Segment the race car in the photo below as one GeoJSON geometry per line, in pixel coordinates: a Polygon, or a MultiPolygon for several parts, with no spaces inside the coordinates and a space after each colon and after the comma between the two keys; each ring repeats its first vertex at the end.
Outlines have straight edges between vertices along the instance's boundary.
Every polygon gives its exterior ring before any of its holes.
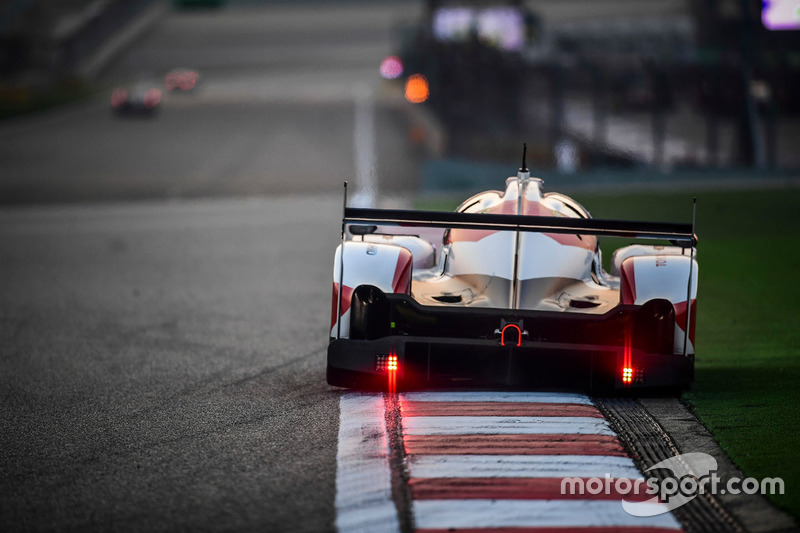
{"type": "Polygon", "coordinates": [[[113,111],[120,115],[124,114],[129,115],[152,116],[157,112],[162,100],[162,93],[157,83],[150,80],[141,80],[129,87],[118,87],[113,90],[111,97],[111,103],[113,111]]]}
{"type": "Polygon", "coordinates": [[[173,91],[188,92],[193,90],[196,86],[199,80],[199,75],[197,71],[191,69],[181,68],[176,68],[166,74],[164,80],[164,86],[167,91],[173,91]]]}
{"type": "Polygon", "coordinates": [[[693,210],[692,223],[660,223],[593,219],[584,207],[564,194],[543,191],[543,181],[531,176],[524,164],[516,176],[507,178],[504,191],[490,190],[467,199],[453,213],[347,207],[346,192],[341,241],[334,258],[330,341],[327,352],[327,382],[333,386],[369,389],[415,389],[450,385],[603,391],[650,388],[687,388],[694,376],[696,299],[698,280],[693,210]],[[614,250],[608,273],[603,267],[599,237],[616,236],[642,241],[614,250]]]}

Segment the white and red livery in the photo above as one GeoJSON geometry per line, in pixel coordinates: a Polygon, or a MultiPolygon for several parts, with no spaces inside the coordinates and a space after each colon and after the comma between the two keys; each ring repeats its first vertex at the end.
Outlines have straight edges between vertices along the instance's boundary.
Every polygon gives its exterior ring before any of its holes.
{"type": "Polygon", "coordinates": [[[342,244],[336,249],[327,376],[329,384],[347,387],[384,387],[390,382],[409,389],[452,383],[608,390],[648,387],[685,387],[692,381],[694,372],[695,308],[698,270],[693,224],[596,220],[575,200],[559,193],[544,193],[542,180],[530,176],[524,166],[516,176],[507,179],[505,191],[487,191],[467,199],[454,213],[369,209],[345,207],[342,244]],[[610,272],[604,271],[598,239],[602,235],[621,236],[644,241],[613,251],[610,272]]]}

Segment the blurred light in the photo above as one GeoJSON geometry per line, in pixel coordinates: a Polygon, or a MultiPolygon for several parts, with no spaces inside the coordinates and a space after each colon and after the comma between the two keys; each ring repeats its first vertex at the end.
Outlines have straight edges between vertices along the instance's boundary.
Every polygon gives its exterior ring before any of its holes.
{"type": "Polygon", "coordinates": [[[796,30],[800,29],[800,0],[764,0],[762,6],[762,22],[765,28],[772,30],[796,30]]]}
{"type": "Polygon", "coordinates": [[[408,138],[410,143],[416,146],[422,145],[425,141],[427,136],[426,130],[421,126],[416,124],[411,126],[408,132],[408,138]]]}
{"type": "Polygon", "coordinates": [[[387,360],[388,378],[387,389],[390,394],[395,394],[397,390],[397,381],[398,361],[398,357],[394,354],[390,354],[387,360]]]}
{"type": "Polygon", "coordinates": [[[479,14],[478,23],[478,33],[482,40],[501,49],[519,51],[524,47],[525,39],[524,21],[521,11],[514,7],[495,7],[485,9],[479,14]]]}
{"type": "Polygon", "coordinates": [[[407,100],[412,103],[423,103],[429,98],[429,88],[427,79],[422,74],[414,74],[409,77],[405,86],[405,96],[407,100]]]}
{"type": "Polygon", "coordinates": [[[519,51],[525,46],[525,25],[524,16],[521,10],[515,6],[476,7],[447,6],[437,8],[433,15],[433,30],[435,38],[440,41],[449,42],[466,42],[475,37],[487,44],[506,50],[519,51]]]}
{"type": "Polygon", "coordinates": [[[171,71],[165,76],[164,85],[167,90],[175,90],[188,91],[194,88],[197,82],[199,76],[196,71],[183,69],[176,69],[171,71]]]}
{"type": "Polygon", "coordinates": [[[156,106],[160,103],[161,97],[161,90],[153,88],[148,90],[145,94],[144,99],[144,103],[147,108],[152,108],[156,106]]]}
{"type": "Polygon", "coordinates": [[[386,79],[396,79],[402,75],[403,71],[403,65],[401,61],[397,56],[392,55],[385,58],[380,65],[380,72],[382,77],[386,79]]]}
{"type": "Polygon", "coordinates": [[[762,80],[752,80],[750,83],[750,90],[753,97],[757,101],[762,103],[766,103],[770,100],[771,96],[771,91],[770,87],[768,83],[762,80]]]}
{"type": "Polygon", "coordinates": [[[467,39],[474,24],[473,20],[475,15],[472,9],[458,6],[460,7],[447,7],[439,8],[434,12],[433,19],[433,31],[436,38],[441,41],[462,40],[467,39]]]}
{"type": "Polygon", "coordinates": [[[111,103],[113,107],[118,108],[124,104],[127,100],[127,91],[122,88],[118,88],[113,91],[111,98],[111,103]]]}

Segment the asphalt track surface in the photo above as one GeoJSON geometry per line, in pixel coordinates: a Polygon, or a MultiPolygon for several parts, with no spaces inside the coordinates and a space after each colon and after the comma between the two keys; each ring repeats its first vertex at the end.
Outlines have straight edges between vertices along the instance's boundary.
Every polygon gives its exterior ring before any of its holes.
{"type": "Polygon", "coordinates": [[[4,411],[0,423],[0,517],[4,530],[201,530],[324,531],[332,529],[339,393],[326,385],[324,374],[332,254],[337,235],[338,198],[286,198],[6,210],[0,213],[0,303],[0,391],[4,411]]]}
{"type": "Polygon", "coordinates": [[[376,66],[391,47],[390,29],[404,13],[414,17],[413,7],[406,5],[248,8],[168,13],[109,66],[101,81],[111,87],[134,80],[145,70],[160,78],[171,67],[194,67],[202,73],[201,84],[193,94],[166,95],[159,114],[151,118],[113,116],[106,94],[97,100],[0,124],[0,429],[0,525],[1,530],[238,531],[328,531],[333,529],[339,392],[327,386],[324,377],[333,254],[339,235],[342,181],[354,179],[360,148],[355,133],[356,97],[366,92],[372,99],[373,152],[365,155],[386,189],[407,187],[415,172],[415,147],[408,147],[406,116],[395,106],[386,107],[376,66]]]}
{"type": "Polygon", "coordinates": [[[162,112],[152,119],[114,117],[105,99],[0,125],[0,399],[0,530],[232,531],[329,531],[335,529],[340,392],[325,385],[324,370],[333,251],[339,237],[340,183],[356,175],[355,99],[365,85],[374,97],[375,159],[382,192],[412,189],[418,148],[408,144],[408,119],[375,82],[375,64],[390,47],[386,32],[410,6],[370,8],[242,10],[167,16],[105,73],[109,84],[131,79],[142,70],[191,66],[202,70],[203,84],[194,95],[167,95],[162,112]]]}
{"type": "MultiPolygon", "coordinates": [[[[114,117],[105,101],[86,104],[19,123],[0,125],[0,204],[118,201],[160,199],[262,196],[292,194],[340,194],[343,181],[354,181],[354,101],[348,93],[335,102],[309,104],[304,102],[207,102],[200,93],[191,95],[171,106],[166,102],[158,117],[114,117]]],[[[414,149],[406,147],[406,120],[401,111],[379,107],[374,113],[378,138],[375,148],[383,184],[389,193],[400,191],[404,182],[406,194],[415,177],[414,149]]]]}
{"type": "Polygon", "coordinates": [[[97,83],[106,88],[96,99],[57,111],[0,123],[0,205],[15,204],[294,194],[339,194],[342,182],[356,177],[355,107],[361,93],[369,98],[374,137],[368,158],[385,194],[406,194],[415,187],[421,147],[409,143],[408,107],[391,84],[383,83],[378,70],[381,59],[393,50],[394,27],[403,21],[415,19],[414,3],[370,5],[304,5],[250,6],[218,10],[169,11],[109,65],[97,83]],[[126,87],[145,79],[159,86],[165,73],[180,66],[198,69],[201,81],[192,93],[166,93],[156,116],[118,116],[112,113],[109,97],[114,86],[126,87]]]}

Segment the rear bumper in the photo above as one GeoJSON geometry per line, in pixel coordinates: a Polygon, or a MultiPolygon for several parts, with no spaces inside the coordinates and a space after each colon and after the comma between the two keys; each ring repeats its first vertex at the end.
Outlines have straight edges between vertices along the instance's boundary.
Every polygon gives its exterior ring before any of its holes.
{"type": "Polygon", "coordinates": [[[373,340],[334,339],[328,346],[328,384],[351,388],[386,389],[390,373],[381,367],[378,356],[397,355],[396,383],[399,388],[410,389],[451,385],[500,386],[595,391],[613,391],[652,388],[679,388],[688,386],[694,378],[694,360],[692,356],[650,353],[636,348],[630,348],[630,362],[626,364],[625,349],[621,346],[521,341],[519,346],[511,345],[502,346],[498,341],[486,339],[461,339],[396,335],[373,340]],[[624,367],[633,368],[630,382],[623,381],[624,367]]]}
{"type": "Polygon", "coordinates": [[[418,388],[449,384],[573,389],[599,391],[664,387],[685,387],[693,380],[694,356],[674,355],[675,315],[673,304],[666,300],[651,300],[643,305],[619,305],[603,314],[421,305],[408,295],[386,294],[374,287],[363,285],[354,290],[352,295],[349,338],[332,339],[328,349],[328,382],[335,386],[387,388],[390,377],[398,387],[418,388]],[[390,354],[396,355],[398,368],[391,376],[378,364],[390,354]],[[630,374],[623,379],[624,367],[630,374]]]}

